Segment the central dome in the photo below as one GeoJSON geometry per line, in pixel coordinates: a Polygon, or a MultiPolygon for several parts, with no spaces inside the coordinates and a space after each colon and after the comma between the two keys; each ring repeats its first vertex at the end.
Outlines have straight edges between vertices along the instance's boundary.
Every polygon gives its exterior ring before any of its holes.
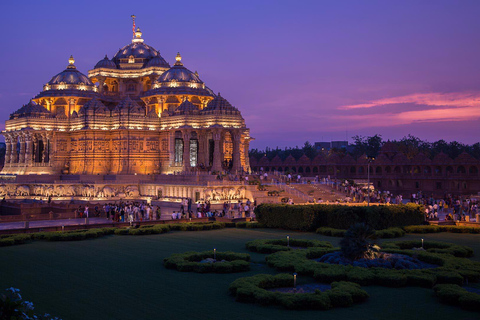
{"type": "Polygon", "coordinates": [[[112,60],[116,62],[120,59],[128,59],[131,55],[135,58],[151,59],[160,55],[158,51],[152,47],[146,44],[138,42],[134,42],[127,45],[120,49],[115,55],[112,60]]]}

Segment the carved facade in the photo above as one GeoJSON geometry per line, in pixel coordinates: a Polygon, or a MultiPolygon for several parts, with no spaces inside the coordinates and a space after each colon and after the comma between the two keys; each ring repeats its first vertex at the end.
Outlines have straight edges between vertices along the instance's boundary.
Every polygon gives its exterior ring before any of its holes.
{"type": "Polygon", "coordinates": [[[53,77],[31,101],[11,115],[2,133],[5,137],[6,145],[5,163],[2,174],[153,174],[207,170],[218,172],[226,169],[236,172],[249,170],[248,148],[251,138],[241,113],[219,94],[214,94],[199,77],[198,72],[192,72],[184,66],[178,53],[173,68],[163,59],[158,51],[144,43],[141,32],[138,28],[132,42],[118,51],[112,59],[104,58],[86,76],[77,70],[72,56],[66,69],[53,77]]]}

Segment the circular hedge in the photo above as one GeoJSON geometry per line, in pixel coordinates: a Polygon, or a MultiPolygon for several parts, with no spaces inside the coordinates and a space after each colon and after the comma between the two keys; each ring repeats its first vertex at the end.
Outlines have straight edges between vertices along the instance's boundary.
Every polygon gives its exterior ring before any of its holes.
{"type": "Polygon", "coordinates": [[[216,261],[207,262],[202,260],[214,259],[214,251],[196,252],[190,252],[175,254],[173,254],[169,257],[164,259],[164,266],[168,269],[174,269],[178,271],[185,272],[210,273],[231,273],[247,271],[250,269],[250,255],[248,254],[231,252],[216,252],[216,261]]]}
{"type": "Polygon", "coordinates": [[[330,289],[323,292],[317,291],[314,293],[285,293],[268,291],[267,289],[282,287],[293,287],[293,278],[291,274],[280,274],[276,275],[258,274],[258,275],[238,279],[231,283],[229,290],[232,295],[234,295],[237,301],[258,303],[262,305],[280,305],[288,309],[313,309],[326,310],[335,307],[346,307],[350,306],[354,303],[362,302],[368,299],[368,295],[358,284],[350,282],[333,282],[330,289]]]}
{"type": "Polygon", "coordinates": [[[333,248],[330,242],[324,241],[315,240],[299,239],[290,239],[288,242],[286,238],[284,239],[261,239],[250,241],[246,243],[246,247],[249,251],[261,253],[274,253],[280,251],[290,251],[294,249],[292,247],[312,248],[314,247],[321,248],[333,248]],[[289,246],[286,245],[289,244],[289,246]]]}
{"type": "MultiPolygon", "coordinates": [[[[465,280],[476,282],[480,282],[480,263],[454,256],[456,250],[449,253],[439,253],[420,250],[400,249],[394,247],[402,247],[405,242],[393,242],[381,249],[389,253],[398,253],[416,257],[421,261],[440,266],[436,268],[424,269],[402,270],[379,268],[366,268],[348,265],[341,265],[322,263],[312,260],[319,258],[334,250],[322,250],[316,249],[288,251],[274,253],[266,257],[268,265],[280,271],[288,271],[313,276],[318,282],[349,281],[364,285],[376,285],[393,287],[412,286],[417,286],[431,288],[436,284],[453,284],[462,285],[465,280]]],[[[428,249],[431,242],[425,240],[424,245],[428,249]]]]}
{"type": "MultiPolygon", "coordinates": [[[[448,254],[452,255],[456,257],[463,257],[465,258],[473,256],[473,250],[467,246],[463,246],[450,243],[441,242],[433,241],[425,241],[423,245],[424,250],[428,252],[435,253],[441,253],[448,254]]],[[[404,250],[407,249],[422,248],[422,244],[421,240],[409,240],[407,241],[400,241],[386,242],[382,244],[382,245],[385,250],[390,249],[400,249],[404,250]]]]}

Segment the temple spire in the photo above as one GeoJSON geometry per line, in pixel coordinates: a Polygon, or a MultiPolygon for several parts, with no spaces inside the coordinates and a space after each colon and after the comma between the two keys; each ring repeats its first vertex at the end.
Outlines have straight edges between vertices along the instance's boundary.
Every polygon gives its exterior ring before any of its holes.
{"type": "Polygon", "coordinates": [[[133,23],[132,31],[133,35],[132,37],[135,38],[135,20],[136,16],[135,15],[131,15],[131,16],[133,23]]]}

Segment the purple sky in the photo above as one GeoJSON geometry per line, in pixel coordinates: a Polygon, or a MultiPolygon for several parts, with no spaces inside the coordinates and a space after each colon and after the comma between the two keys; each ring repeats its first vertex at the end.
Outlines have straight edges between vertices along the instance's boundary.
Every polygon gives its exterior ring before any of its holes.
{"type": "Polygon", "coordinates": [[[418,1],[318,1],[118,1],[2,1],[0,26],[3,31],[0,54],[0,120],[2,129],[7,116],[29,101],[51,77],[64,69],[71,54],[75,57],[77,69],[86,74],[107,53],[110,59],[118,49],[131,41],[131,14],[135,14],[145,42],[160,51],[161,55],[172,64],[177,51],[181,52],[185,66],[193,71],[197,70],[205,83],[240,109],[254,138],[253,148],[302,145],[307,139],[311,142],[350,139],[355,135],[381,134],[384,139],[398,139],[410,133],[430,142],[441,139],[472,143],[480,141],[480,1],[418,1]]]}

